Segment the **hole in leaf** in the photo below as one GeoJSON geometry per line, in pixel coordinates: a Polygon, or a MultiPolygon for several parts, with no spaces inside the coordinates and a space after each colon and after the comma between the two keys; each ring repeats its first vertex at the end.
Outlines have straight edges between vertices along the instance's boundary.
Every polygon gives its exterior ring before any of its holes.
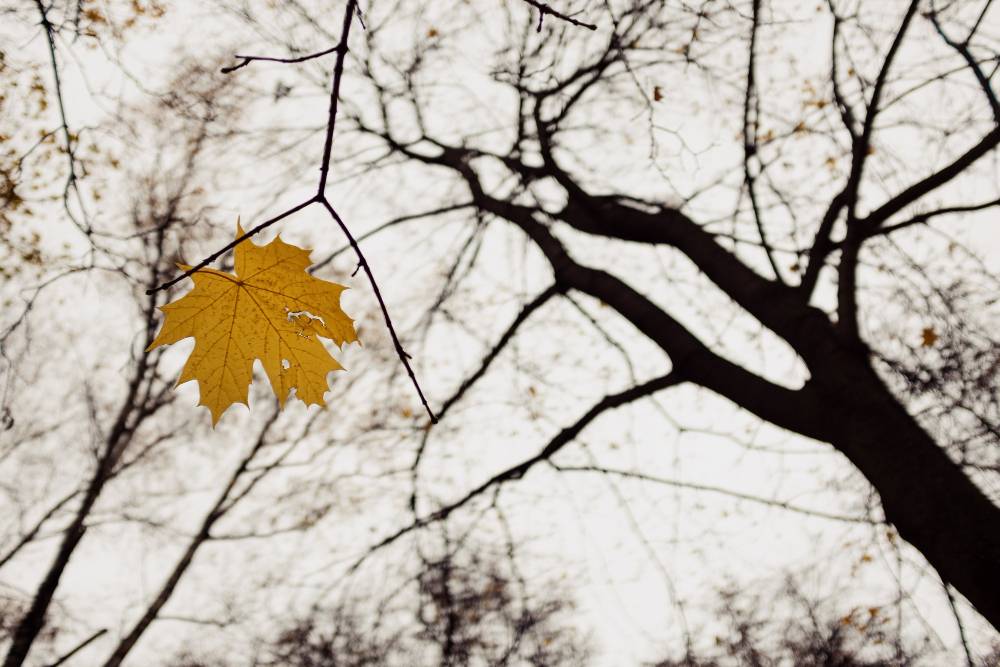
{"type": "Polygon", "coordinates": [[[292,311],[288,310],[286,315],[289,322],[293,323],[297,328],[297,335],[304,338],[309,338],[317,333],[317,329],[313,327],[315,323],[321,327],[325,325],[323,319],[312,314],[307,311],[292,311]]]}
{"type": "Polygon", "coordinates": [[[319,316],[315,315],[308,311],[293,311],[289,310],[285,312],[288,321],[303,324],[307,323],[313,320],[317,321],[321,324],[325,324],[324,320],[319,316]]]}

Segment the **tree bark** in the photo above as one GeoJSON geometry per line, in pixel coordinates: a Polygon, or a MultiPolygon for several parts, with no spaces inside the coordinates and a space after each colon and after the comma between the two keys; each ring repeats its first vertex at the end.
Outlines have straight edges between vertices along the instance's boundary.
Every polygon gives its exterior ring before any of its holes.
{"type": "Polygon", "coordinates": [[[850,460],[878,492],[887,521],[896,528],[900,536],[923,554],[945,582],[959,590],[994,627],[1000,629],[1000,510],[901,405],[867,361],[867,352],[846,352],[830,358],[829,365],[816,371],[810,382],[829,405],[830,443],[850,460]]]}

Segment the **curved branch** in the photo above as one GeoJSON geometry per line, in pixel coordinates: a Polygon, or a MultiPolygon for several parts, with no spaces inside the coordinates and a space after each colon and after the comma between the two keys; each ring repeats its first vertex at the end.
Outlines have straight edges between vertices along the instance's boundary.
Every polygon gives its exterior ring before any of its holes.
{"type": "Polygon", "coordinates": [[[684,380],[672,371],[664,375],[637,386],[633,386],[619,393],[607,395],[595,404],[571,425],[564,428],[555,436],[535,455],[494,475],[458,499],[425,516],[417,518],[372,546],[357,560],[349,567],[348,572],[354,572],[375,552],[393,543],[405,535],[434,522],[443,520],[487,491],[494,487],[510,481],[520,479],[538,463],[546,461],[571,442],[596,418],[606,412],[652,394],[663,389],[680,384],[684,380]]]}
{"type": "MultiPolygon", "coordinates": [[[[830,435],[823,412],[808,386],[798,390],[792,390],[770,382],[713,352],[684,326],[654,303],[617,277],[604,271],[583,266],[571,258],[562,245],[546,227],[534,220],[532,209],[493,198],[480,191],[472,194],[481,208],[514,223],[532,239],[550,262],[557,282],[597,298],[610,306],[661,348],[669,356],[675,372],[688,380],[711,390],[770,422],[813,438],[824,440],[830,435]]],[[[811,335],[810,327],[800,324],[796,338],[811,335]]],[[[729,254],[719,246],[719,252],[729,254]]]]}
{"type": "Polygon", "coordinates": [[[893,197],[863,218],[858,223],[870,231],[876,229],[883,224],[892,216],[929,193],[946,184],[962,173],[974,163],[1000,145],[1000,124],[981,139],[978,143],[945,167],[916,183],[893,197]]]}
{"type": "Polygon", "coordinates": [[[219,69],[221,73],[226,74],[236,71],[256,61],[263,61],[290,64],[299,63],[318,58],[332,53],[339,52],[342,48],[340,42],[337,45],[328,49],[322,51],[299,57],[289,58],[282,58],[262,56],[243,55],[237,54],[234,57],[241,60],[240,64],[219,69]]]}
{"type": "Polygon", "coordinates": [[[952,39],[945,31],[939,20],[937,10],[928,11],[925,16],[931,21],[935,29],[943,40],[962,57],[973,74],[986,98],[996,123],[1000,124],[1000,100],[990,81],[971,52],[969,46],[969,42],[987,12],[990,3],[987,2],[976,24],[970,32],[969,36],[964,42],[958,42],[952,39]]]}
{"type": "Polygon", "coordinates": [[[656,483],[694,491],[711,493],[728,496],[739,500],[751,502],[809,516],[840,522],[881,525],[885,523],[866,517],[859,517],[837,514],[805,508],[786,502],[734,491],[721,487],[665,478],[634,471],[614,469],[594,465],[580,466],[563,466],[551,463],[553,468],[561,472],[574,472],[597,473],[656,483]]]}
{"type": "Polygon", "coordinates": [[[906,220],[868,231],[867,237],[887,235],[904,228],[924,223],[939,216],[980,211],[993,207],[1000,206],[1000,198],[977,204],[944,207],[918,214],[906,220]]]}
{"type": "MultiPolygon", "coordinates": [[[[443,214],[467,208],[472,206],[471,201],[459,204],[450,205],[419,213],[403,215],[387,221],[357,237],[359,243],[388,229],[403,223],[443,214]]],[[[313,273],[327,265],[340,255],[347,251],[352,249],[350,243],[341,247],[308,268],[308,273],[313,273]]]]}
{"type": "MultiPolygon", "coordinates": [[[[564,290],[557,284],[553,284],[524,306],[494,346],[483,358],[478,369],[463,381],[456,391],[444,402],[438,412],[438,418],[442,419],[476,382],[483,377],[488,369],[499,355],[507,346],[521,326],[533,313],[544,305],[556,295],[564,290]]],[[[417,487],[419,467],[432,431],[426,428],[422,436],[411,467],[412,490],[410,500],[410,508],[415,513],[417,509],[417,487]]]]}
{"type": "Polygon", "coordinates": [[[758,198],[756,178],[751,169],[751,161],[758,153],[758,137],[760,110],[760,102],[757,90],[756,77],[757,44],[760,25],[761,0],[752,0],[752,23],[750,40],[748,48],[749,52],[746,86],[743,109],[743,154],[744,181],[750,202],[755,224],[761,241],[761,246],[778,282],[784,283],[766,233],[758,198]]]}
{"type": "Polygon", "coordinates": [[[597,29],[596,25],[578,20],[570,16],[553,9],[549,5],[537,0],[521,0],[539,11],[539,16],[537,26],[538,32],[541,32],[543,20],[544,16],[548,15],[567,22],[575,26],[584,28],[593,31],[597,29]]]}

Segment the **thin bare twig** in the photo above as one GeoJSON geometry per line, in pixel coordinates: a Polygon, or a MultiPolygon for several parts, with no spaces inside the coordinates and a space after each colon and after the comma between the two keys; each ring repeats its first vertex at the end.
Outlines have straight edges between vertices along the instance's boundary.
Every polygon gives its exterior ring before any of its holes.
{"type": "Polygon", "coordinates": [[[49,664],[48,667],[57,667],[66,663],[71,658],[90,644],[108,632],[108,629],[100,629],[79,644],[69,652],[58,659],[54,662],[49,664]]]}
{"type": "Polygon", "coordinates": [[[548,5],[537,0],[522,0],[526,3],[538,10],[539,14],[537,26],[537,31],[541,33],[544,15],[549,15],[574,25],[580,27],[593,31],[597,29],[596,25],[589,23],[580,21],[570,16],[553,9],[548,5]]]}
{"type": "Polygon", "coordinates": [[[235,239],[225,246],[174,278],[146,291],[147,296],[166,289],[206,267],[233,249],[241,243],[254,236],[261,231],[318,201],[315,197],[300,203],[265,221],[235,239]]]}
{"type": "Polygon", "coordinates": [[[282,58],[263,56],[242,55],[238,54],[233,56],[242,60],[239,64],[232,66],[221,68],[220,72],[226,74],[233,72],[246,66],[255,61],[263,61],[290,64],[299,63],[318,58],[341,50],[342,42],[333,47],[322,51],[299,57],[291,58],[282,58]]]}
{"type": "Polygon", "coordinates": [[[761,0],[753,0],[752,9],[752,22],[747,69],[746,89],[744,99],[743,129],[744,149],[744,180],[754,219],[766,257],[775,275],[775,280],[780,283],[784,282],[766,233],[756,187],[756,177],[752,171],[751,160],[756,158],[760,166],[758,136],[760,113],[760,103],[756,81],[757,45],[761,24],[760,14],[761,8],[761,0]]]}
{"type": "Polygon", "coordinates": [[[562,465],[550,463],[553,468],[561,472],[594,473],[659,484],[699,492],[703,492],[727,496],[742,501],[750,502],[809,516],[840,522],[879,525],[883,522],[867,517],[838,514],[802,507],[788,502],[745,493],[717,486],[697,483],[655,476],[633,470],[609,468],[597,465],[562,465]]]}
{"type": "Polygon", "coordinates": [[[92,235],[93,231],[87,219],[78,188],[77,161],[74,143],[74,138],[70,129],[62,89],[62,84],[56,50],[55,37],[56,29],[48,17],[50,7],[46,7],[40,0],[34,0],[40,16],[40,21],[45,32],[54,82],[55,95],[59,112],[61,125],[60,129],[64,139],[64,146],[67,156],[69,172],[63,192],[62,197],[64,209],[67,215],[76,227],[88,237],[92,235]],[[76,194],[78,202],[84,215],[83,222],[79,221],[70,209],[69,198],[71,189],[76,194]]]}
{"type": "Polygon", "coordinates": [[[447,519],[450,515],[491,489],[511,481],[518,480],[539,463],[548,461],[568,444],[574,441],[585,428],[598,417],[609,411],[649,396],[659,391],[683,383],[683,378],[671,370],[666,374],[614,394],[606,395],[573,423],[560,431],[535,455],[494,475],[471,490],[459,499],[423,516],[419,516],[372,546],[349,567],[348,572],[354,572],[373,554],[395,542],[404,536],[427,525],[447,519]]]}

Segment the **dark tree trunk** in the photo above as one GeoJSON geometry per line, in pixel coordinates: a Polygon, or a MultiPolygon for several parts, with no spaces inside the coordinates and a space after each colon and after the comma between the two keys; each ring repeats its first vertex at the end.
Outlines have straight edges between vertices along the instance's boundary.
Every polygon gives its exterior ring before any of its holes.
{"type": "Polygon", "coordinates": [[[103,459],[89,484],[83,500],[75,515],[71,524],[65,531],[57,553],[44,578],[38,587],[28,610],[18,623],[14,631],[10,648],[4,662],[4,667],[18,667],[23,664],[35,640],[45,624],[45,617],[61,578],[67,567],[71,557],[86,531],[85,522],[99,495],[107,478],[107,468],[103,459]]]}
{"type": "Polygon", "coordinates": [[[812,382],[829,403],[830,443],[846,456],[870,482],[880,495],[886,518],[897,530],[900,536],[921,552],[944,580],[959,590],[994,627],[1000,629],[1000,510],[899,403],[868,363],[855,355],[855,361],[833,358],[828,367],[821,369],[812,382]]]}
{"type": "MultiPolygon", "coordinates": [[[[65,531],[56,556],[36,590],[30,606],[24,617],[20,619],[14,631],[11,645],[2,667],[19,667],[25,662],[34,642],[46,623],[46,616],[62,577],[86,531],[86,523],[93,508],[131,439],[135,424],[136,414],[147,416],[156,410],[145,403],[149,397],[140,398],[141,386],[150,367],[148,354],[143,352],[133,370],[126,395],[115,420],[106,438],[93,475],[88,484],[83,498],[70,525],[65,531]]],[[[155,327],[155,298],[150,298],[145,309],[146,345],[151,341],[155,327]]],[[[150,281],[156,281],[155,267],[150,281]]],[[[162,229],[158,242],[162,243],[162,229]]]]}

